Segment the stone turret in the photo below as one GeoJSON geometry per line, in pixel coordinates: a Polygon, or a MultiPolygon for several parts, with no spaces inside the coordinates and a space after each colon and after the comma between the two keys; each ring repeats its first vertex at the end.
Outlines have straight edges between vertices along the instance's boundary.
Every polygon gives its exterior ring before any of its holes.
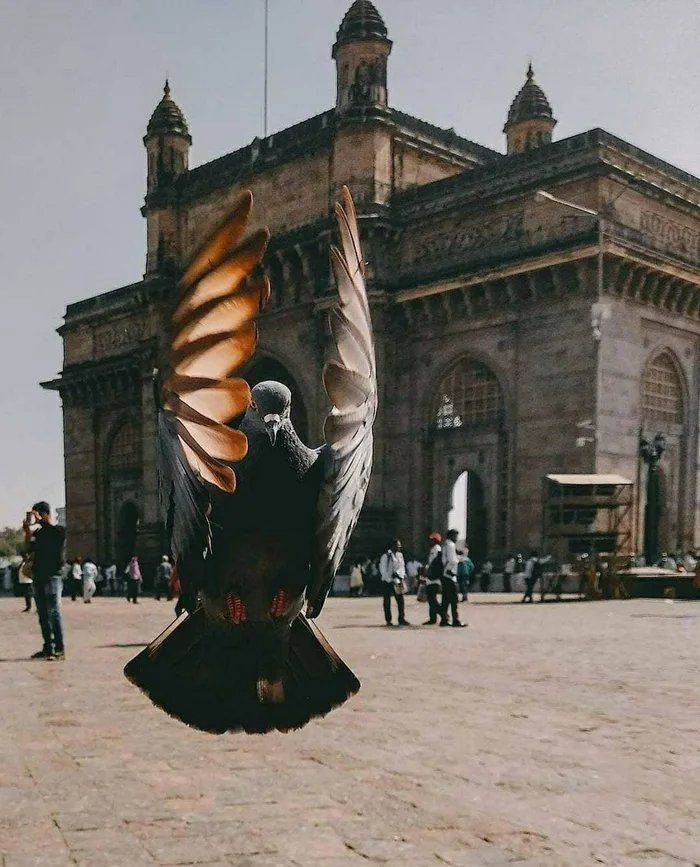
{"type": "Polygon", "coordinates": [[[169,83],[166,79],[162,98],[156,107],[149,121],[146,134],[143,141],[147,151],[147,189],[149,193],[158,186],[168,183],[188,169],[189,159],[189,152],[192,142],[187,123],[181,110],[172,98],[169,83]]]}
{"type": "Polygon", "coordinates": [[[346,13],[337,32],[332,52],[337,68],[337,92],[336,109],[342,113],[351,112],[355,109],[366,107],[386,107],[388,103],[387,80],[387,61],[392,47],[387,28],[379,12],[370,0],[355,0],[346,13]]]}
{"type": "Polygon", "coordinates": [[[503,130],[507,138],[507,153],[512,154],[535,148],[552,141],[552,130],[556,124],[550,103],[541,87],[535,81],[531,62],[527,70],[525,83],[512,101],[503,130]]]}

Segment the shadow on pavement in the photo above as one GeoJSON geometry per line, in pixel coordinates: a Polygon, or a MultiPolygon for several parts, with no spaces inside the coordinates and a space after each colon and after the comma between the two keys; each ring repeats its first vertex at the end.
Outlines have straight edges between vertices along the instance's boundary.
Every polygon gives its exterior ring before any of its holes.
{"type": "Polygon", "coordinates": [[[141,648],[147,646],[147,642],[139,642],[135,643],[116,643],[98,646],[98,649],[125,648],[141,648]]]}

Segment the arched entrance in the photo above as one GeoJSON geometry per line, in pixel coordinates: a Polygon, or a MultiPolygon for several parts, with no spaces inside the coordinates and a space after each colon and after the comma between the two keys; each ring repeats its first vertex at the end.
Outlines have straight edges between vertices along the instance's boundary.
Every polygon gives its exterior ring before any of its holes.
{"type": "Polygon", "coordinates": [[[488,529],[487,510],[484,494],[484,486],[478,474],[474,472],[464,471],[457,478],[452,489],[450,510],[447,519],[447,529],[456,529],[459,534],[459,543],[469,548],[470,556],[477,566],[485,560],[488,554],[488,529]]]}
{"type": "Polygon", "coordinates": [[[115,430],[110,441],[106,464],[107,493],[106,506],[107,545],[105,553],[108,558],[114,558],[121,568],[136,551],[138,530],[140,495],[142,480],[142,438],[141,427],[137,418],[126,418],[115,430]]]}
{"type": "Polygon", "coordinates": [[[269,357],[264,357],[254,361],[250,368],[245,372],[245,378],[251,388],[262,381],[273,380],[283,383],[290,389],[292,396],[291,417],[294,427],[302,441],[308,444],[308,419],[304,400],[295,379],[281,363],[269,357]]]}
{"type": "Polygon", "coordinates": [[[138,508],[133,502],[127,501],[121,505],[117,518],[116,553],[117,563],[121,569],[136,552],[136,545],[138,532],[139,516],[138,508]]]}
{"type": "Polygon", "coordinates": [[[439,381],[430,409],[427,463],[431,510],[428,520],[429,529],[444,530],[454,526],[469,547],[471,556],[477,565],[485,559],[505,552],[508,543],[509,467],[509,454],[503,395],[498,378],[488,366],[465,355],[450,366],[439,381]]]}
{"type": "Polygon", "coordinates": [[[666,551],[674,551],[686,548],[692,539],[692,528],[684,527],[684,505],[686,498],[684,465],[686,460],[686,428],[685,387],[680,365],[672,352],[665,348],[653,355],[646,365],[642,381],[642,412],[644,437],[649,440],[661,435],[664,445],[660,461],[654,470],[654,477],[650,478],[648,464],[645,468],[646,479],[641,492],[640,514],[644,516],[643,540],[645,549],[651,536],[655,539],[653,548],[666,551]],[[650,521],[654,521],[655,527],[648,526],[650,521]]]}

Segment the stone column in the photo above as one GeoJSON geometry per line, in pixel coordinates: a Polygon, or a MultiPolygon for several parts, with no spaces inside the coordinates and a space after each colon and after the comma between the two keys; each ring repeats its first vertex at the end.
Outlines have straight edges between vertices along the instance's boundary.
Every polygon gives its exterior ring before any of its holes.
{"type": "Polygon", "coordinates": [[[96,446],[94,430],[94,412],[91,408],[73,403],[70,398],[64,399],[63,412],[67,539],[66,552],[68,557],[83,556],[97,556],[97,511],[96,446]]]}

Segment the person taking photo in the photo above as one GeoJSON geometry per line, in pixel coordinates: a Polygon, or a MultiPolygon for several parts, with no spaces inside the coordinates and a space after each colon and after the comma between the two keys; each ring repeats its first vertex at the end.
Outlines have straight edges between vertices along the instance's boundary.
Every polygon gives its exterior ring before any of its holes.
{"type": "Polygon", "coordinates": [[[65,658],[64,638],[61,611],[63,551],[65,542],[65,529],[53,523],[50,504],[45,501],[39,501],[27,512],[23,525],[26,549],[33,555],[33,578],[36,607],[43,640],[43,648],[31,657],[51,660],[65,658]]]}

